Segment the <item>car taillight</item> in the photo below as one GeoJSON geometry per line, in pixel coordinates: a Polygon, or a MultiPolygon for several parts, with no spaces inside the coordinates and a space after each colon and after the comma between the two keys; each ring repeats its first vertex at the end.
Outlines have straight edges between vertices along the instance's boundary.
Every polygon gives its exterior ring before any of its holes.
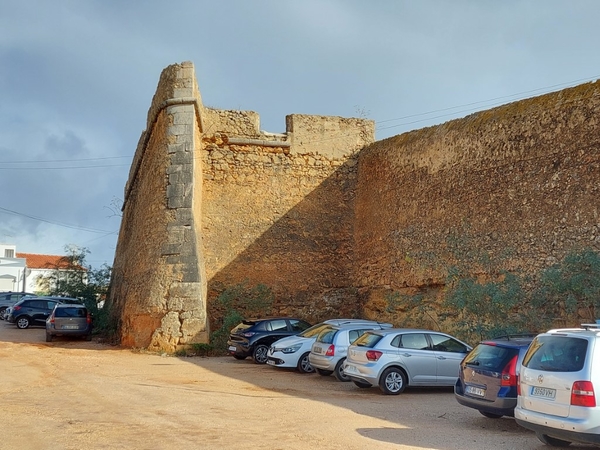
{"type": "Polygon", "coordinates": [[[370,361],[379,361],[377,360],[381,357],[382,353],[381,351],[371,350],[370,350],[366,352],[366,358],[370,361]]]}
{"type": "Polygon", "coordinates": [[[91,316],[92,315],[88,314],[86,320],[87,324],[91,324],[92,320],[91,316]]]}
{"type": "Polygon", "coordinates": [[[518,374],[516,378],[517,391],[517,395],[520,396],[521,394],[520,377],[518,374]]]}
{"type": "Polygon", "coordinates": [[[13,306],[13,311],[17,311],[21,309],[21,306],[13,306]]]}
{"type": "Polygon", "coordinates": [[[517,355],[515,355],[506,365],[503,370],[501,374],[501,386],[516,386],[516,371],[517,355]]]}
{"type": "Polygon", "coordinates": [[[335,347],[333,344],[329,346],[325,355],[326,356],[334,356],[335,354],[335,347]]]}
{"type": "Polygon", "coordinates": [[[577,381],[573,383],[571,394],[571,405],[576,406],[591,407],[595,407],[596,405],[595,395],[593,385],[591,381],[577,381]]]}

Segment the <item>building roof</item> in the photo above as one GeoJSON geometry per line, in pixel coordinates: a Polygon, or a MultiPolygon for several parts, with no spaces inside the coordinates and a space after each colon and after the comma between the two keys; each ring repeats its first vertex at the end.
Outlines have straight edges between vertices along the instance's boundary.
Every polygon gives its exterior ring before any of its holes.
{"type": "Polygon", "coordinates": [[[16,253],[17,258],[26,258],[26,267],[30,269],[73,269],[85,271],[85,268],[77,265],[75,267],[71,266],[64,255],[48,255],[24,253],[16,253]]]}

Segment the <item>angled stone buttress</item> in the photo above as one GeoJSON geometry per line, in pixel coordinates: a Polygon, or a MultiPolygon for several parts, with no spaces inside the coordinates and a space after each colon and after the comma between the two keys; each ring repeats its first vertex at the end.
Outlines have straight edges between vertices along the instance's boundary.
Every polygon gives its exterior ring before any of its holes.
{"type": "Polygon", "coordinates": [[[121,343],[126,346],[171,352],[190,344],[208,342],[208,331],[206,307],[206,281],[202,255],[201,216],[202,172],[201,158],[197,156],[200,151],[202,132],[202,104],[192,63],[187,62],[166,67],[163,71],[148,114],[147,126],[139,141],[125,189],[122,221],[114,264],[109,303],[113,317],[117,320],[121,343]]]}

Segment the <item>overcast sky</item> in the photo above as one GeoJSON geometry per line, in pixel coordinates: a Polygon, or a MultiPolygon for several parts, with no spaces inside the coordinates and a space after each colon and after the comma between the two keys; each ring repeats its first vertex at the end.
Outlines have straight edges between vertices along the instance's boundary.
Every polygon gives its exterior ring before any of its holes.
{"type": "Polygon", "coordinates": [[[193,61],[204,105],[216,108],[257,111],[264,131],[285,132],[285,115],[298,113],[375,119],[377,140],[506,103],[594,80],[600,75],[598,48],[600,41],[600,0],[215,0],[0,0],[0,193],[0,243],[16,244],[19,252],[63,255],[67,244],[88,248],[88,262],[95,267],[113,263],[120,218],[120,204],[131,163],[161,71],[170,64],[193,61]]]}

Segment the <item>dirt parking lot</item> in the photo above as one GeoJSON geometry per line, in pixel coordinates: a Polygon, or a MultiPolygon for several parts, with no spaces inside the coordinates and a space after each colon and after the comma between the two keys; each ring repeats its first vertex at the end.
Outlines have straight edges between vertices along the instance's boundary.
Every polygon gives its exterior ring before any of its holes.
{"type": "Polygon", "coordinates": [[[335,378],[301,374],[226,357],[212,358],[181,358],[149,354],[91,342],[58,338],[53,343],[46,343],[42,326],[20,331],[13,325],[0,320],[0,425],[2,429],[0,449],[53,449],[57,450],[108,449],[434,449],[442,450],[497,449],[546,449],[532,433],[520,427],[511,418],[492,420],[456,403],[451,389],[435,390],[409,390],[399,396],[383,396],[378,389],[358,389],[351,383],[340,383],[335,378]]]}

